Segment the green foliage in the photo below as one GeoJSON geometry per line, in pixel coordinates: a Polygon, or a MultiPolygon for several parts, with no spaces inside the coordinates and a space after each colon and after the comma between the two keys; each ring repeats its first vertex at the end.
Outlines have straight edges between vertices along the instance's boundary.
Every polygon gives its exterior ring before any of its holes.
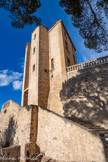
{"type": "Polygon", "coordinates": [[[41,21],[41,19],[36,17],[37,16],[33,15],[41,5],[40,0],[0,0],[0,8],[4,8],[5,10],[9,11],[9,16],[12,20],[11,24],[12,24],[13,27],[19,28],[23,28],[25,25],[30,24],[36,23],[37,26],[41,21]]]}
{"type": "Polygon", "coordinates": [[[61,0],[60,3],[61,7],[64,7],[66,13],[72,16],[72,23],[75,27],[79,29],[79,32],[81,35],[83,37],[85,46],[90,49],[94,49],[97,52],[101,52],[105,50],[108,50],[108,32],[106,27],[105,20],[104,11],[107,19],[108,17],[108,0],[98,0],[95,2],[94,2],[91,0],[61,0]]]}

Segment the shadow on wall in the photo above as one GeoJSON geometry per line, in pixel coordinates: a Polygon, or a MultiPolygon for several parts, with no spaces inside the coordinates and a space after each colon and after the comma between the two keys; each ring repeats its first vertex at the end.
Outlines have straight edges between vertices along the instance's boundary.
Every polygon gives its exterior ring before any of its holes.
{"type": "Polygon", "coordinates": [[[9,121],[8,127],[5,131],[2,136],[2,148],[4,148],[12,146],[14,141],[14,137],[16,133],[16,125],[14,120],[12,116],[9,121]]]}
{"type": "MultiPolygon", "coordinates": [[[[64,112],[64,116],[69,118],[73,120],[86,121],[93,123],[97,122],[101,124],[105,122],[106,119],[108,125],[108,64],[103,64],[105,65],[100,65],[96,67],[92,67],[87,69],[80,70],[77,75],[70,78],[70,79],[63,83],[61,92],[60,93],[60,97],[62,102],[64,106],[63,105],[64,112]]],[[[67,75],[72,75],[72,73],[71,73],[67,75]]]]}

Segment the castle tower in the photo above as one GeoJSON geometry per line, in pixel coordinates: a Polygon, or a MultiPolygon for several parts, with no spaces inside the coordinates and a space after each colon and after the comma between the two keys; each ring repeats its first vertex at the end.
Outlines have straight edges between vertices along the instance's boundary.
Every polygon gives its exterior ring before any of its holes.
{"type": "Polygon", "coordinates": [[[26,52],[24,70],[23,86],[22,95],[22,106],[25,106],[33,104],[33,105],[37,105],[45,107],[47,107],[48,100],[49,86],[49,57],[48,38],[48,29],[42,25],[40,25],[33,31],[32,36],[31,45],[29,44],[27,44],[26,48],[26,52]]]}
{"type": "Polygon", "coordinates": [[[22,96],[22,106],[31,105],[31,104],[45,107],[51,110],[60,114],[62,114],[62,109],[63,107],[61,102],[60,101],[60,90],[62,89],[62,85],[64,81],[67,77],[66,67],[69,66],[73,65],[77,63],[76,58],[75,52],[75,48],[66,30],[62,21],[58,21],[48,32],[48,29],[42,25],[39,26],[33,31],[32,36],[31,44],[27,43],[26,50],[25,62],[24,71],[23,87],[22,96]]]}
{"type": "Polygon", "coordinates": [[[66,30],[62,21],[58,21],[49,31],[49,62],[50,68],[49,66],[50,72],[50,90],[48,104],[48,109],[49,109],[59,114],[63,115],[63,106],[60,100],[60,90],[62,89],[62,85],[65,80],[66,80],[67,76],[66,67],[69,66],[73,65],[77,63],[76,58],[75,52],[75,48],[66,30]]]}

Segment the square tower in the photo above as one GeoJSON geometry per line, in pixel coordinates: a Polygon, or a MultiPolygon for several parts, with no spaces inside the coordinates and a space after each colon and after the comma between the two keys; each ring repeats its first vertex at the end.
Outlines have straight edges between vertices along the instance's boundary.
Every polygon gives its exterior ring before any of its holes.
{"type": "Polygon", "coordinates": [[[40,25],[33,31],[32,36],[31,45],[29,44],[27,44],[26,48],[26,52],[24,70],[23,86],[22,95],[22,106],[25,106],[33,104],[33,105],[37,105],[45,107],[47,107],[48,100],[49,86],[49,57],[48,38],[48,29],[42,25],[40,25]]]}
{"type": "Polygon", "coordinates": [[[62,87],[63,82],[67,79],[67,76],[66,67],[73,65],[77,63],[76,58],[75,52],[75,48],[66,30],[62,21],[60,19],[48,32],[48,29],[42,25],[40,25],[33,31],[32,36],[31,44],[27,43],[26,50],[25,62],[24,71],[23,87],[22,96],[22,106],[31,105],[31,104],[45,107],[57,113],[62,114],[63,105],[60,101],[60,91],[62,87]]]}
{"type": "Polygon", "coordinates": [[[76,58],[75,51],[76,51],[74,46],[64,25],[62,21],[60,19],[49,31],[49,61],[50,79],[50,88],[48,104],[48,109],[49,109],[59,114],[63,114],[63,106],[60,100],[60,90],[61,92],[63,82],[67,79],[67,76],[66,67],[71,66],[77,63],[76,58]]]}

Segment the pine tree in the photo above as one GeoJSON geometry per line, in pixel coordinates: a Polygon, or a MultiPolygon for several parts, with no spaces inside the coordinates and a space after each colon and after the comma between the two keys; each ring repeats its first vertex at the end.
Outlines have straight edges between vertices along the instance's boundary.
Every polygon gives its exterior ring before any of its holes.
{"type": "Polygon", "coordinates": [[[83,37],[85,46],[90,49],[94,49],[97,52],[101,52],[107,50],[108,50],[108,33],[105,21],[105,14],[107,19],[108,17],[108,0],[98,0],[95,2],[91,0],[61,0],[60,2],[60,6],[63,7],[64,7],[66,13],[72,16],[72,23],[75,27],[79,29],[79,32],[82,37],[83,37]]]}
{"type": "Polygon", "coordinates": [[[37,16],[33,15],[41,5],[40,0],[0,0],[0,8],[3,8],[7,10],[8,12],[9,10],[9,16],[12,20],[11,24],[12,24],[13,27],[19,28],[23,28],[25,25],[30,24],[36,23],[36,25],[40,23],[41,21],[41,19],[36,17],[37,16]]]}

